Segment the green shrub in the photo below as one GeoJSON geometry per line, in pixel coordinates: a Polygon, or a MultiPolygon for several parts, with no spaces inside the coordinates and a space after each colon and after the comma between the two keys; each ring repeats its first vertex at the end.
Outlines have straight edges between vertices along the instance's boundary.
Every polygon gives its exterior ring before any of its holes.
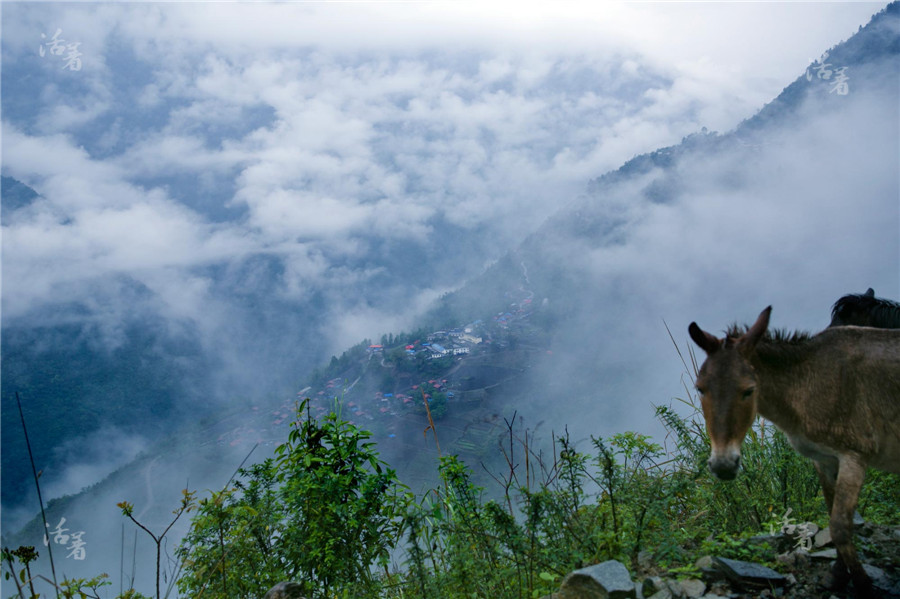
{"type": "Polygon", "coordinates": [[[190,531],[178,550],[185,563],[178,590],[189,597],[260,597],[274,584],[287,580],[301,583],[310,597],[332,597],[347,593],[372,596],[379,587],[373,567],[387,567],[390,553],[400,538],[401,524],[410,497],[368,441],[370,435],[331,412],[321,423],[303,412],[307,402],[298,407],[298,421],[294,423],[287,442],[275,450],[277,456],[242,472],[236,486],[201,501],[190,531]]]}

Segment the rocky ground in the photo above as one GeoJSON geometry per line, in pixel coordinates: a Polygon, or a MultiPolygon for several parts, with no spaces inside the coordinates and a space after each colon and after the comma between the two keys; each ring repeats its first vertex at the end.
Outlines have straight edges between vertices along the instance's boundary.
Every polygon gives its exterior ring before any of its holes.
{"type": "MultiPolygon", "coordinates": [[[[609,561],[572,572],[563,581],[558,591],[540,599],[851,599],[856,599],[852,587],[840,591],[827,588],[831,568],[836,554],[827,529],[821,531],[809,523],[795,526],[776,534],[757,537],[747,543],[772,547],[772,566],[715,556],[707,556],[699,559],[693,576],[674,576],[659,569],[648,555],[640,558],[636,574],[631,572],[621,562],[609,561]]],[[[882,599],[900,599],[900,526],[884,526],[861,523],[856,527],[856,545],[861,559],[882,599]]],[[[301,599],[300,586],[293,583],[281,583],[268,592],[263,599],[301,599]]]]}
{"type": "MultiPolygon", "coordinates": [[[[802,525],[778,534],[758,537],[747,542],[767,545],[773,548],[771,566],[708,555],[697,562],[697,573],[692,576],[673,576],[654,568],[651,560],[644,560],[635,576],[620,563],[612,561],[579,570],[566,577],[558,591],[542,599],[718,599],[724,597],[731,599],[755,599],[778,598],[803,599],[851,599],[855,597],[852,586],[841,591],[828,588],[831,566],[836,555],[827,530],[820,531],[813,525],[802,525]]],[[[862,561],[882,599],[900,599],[900,527],[859,524],[856,531],[856,545],[862,561]]]]}

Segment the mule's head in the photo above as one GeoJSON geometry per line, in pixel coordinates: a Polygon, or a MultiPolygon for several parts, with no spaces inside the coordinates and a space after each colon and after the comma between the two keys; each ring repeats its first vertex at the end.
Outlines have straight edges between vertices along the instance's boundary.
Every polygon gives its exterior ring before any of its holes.
{"type": "Polygon", "coordinates": [[[689,326],[690,337],[707,353],[707,358],[700,368],[696,382],[712,450],[709,467],[718,478],[729,480],[734,479],[740,466],[741,444],[756,415],[759,381],[749,359],[756,345],[767,329],[771,310],[771,305],[760,314],[755,324],[743,336],[720,339],[700,329],[695,322],[689,326]]]}

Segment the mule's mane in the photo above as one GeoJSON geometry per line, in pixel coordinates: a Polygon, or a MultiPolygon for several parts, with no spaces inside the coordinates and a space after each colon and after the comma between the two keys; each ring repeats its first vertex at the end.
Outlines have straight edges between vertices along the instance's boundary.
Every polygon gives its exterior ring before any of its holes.
{"type": "Polygon", "coordinates": [[[836,326],[844,324],[852,324],[885,328],[900,328],[900,303],[874,296],[874,292],[871,288],[862,294],[849,294],[842,297],[835,303],[832,309],[832,321],[831,326],[836,326]]]}
{"type": "MultiPolygon", "coordinates": [[[[796,345],[803,344],[813,336],[809,333],[804,331],[788,331],[785,329],[771,329],[766,331],[763,337],[760,341],[760,344],[771,345],[796,345]]],[[[748,326],[734,324],[727,329],[726,333],[726,337],[735,339],[743,335],[749,330],[748,326]]]]}
{"type": "MultiPolygon", "coordinates": [[[[790,363],[798,361],[808,355],[809,340],[813,338],[810,333],[803,331],[788,331],[784,329],[770,329],[765,333],[756,346],[756,354],[764,361],[776,361],[782,363],[790,363]]],[[[749,331],[747,326],[732,325],[726,332],[727,338],[736,339],[749,331]]]]}

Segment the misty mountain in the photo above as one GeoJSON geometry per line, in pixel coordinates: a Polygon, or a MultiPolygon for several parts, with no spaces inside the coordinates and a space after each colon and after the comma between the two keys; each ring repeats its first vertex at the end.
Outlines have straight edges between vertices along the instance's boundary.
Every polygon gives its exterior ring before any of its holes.
{"type": "MultiPolygon", "coordinates": [[[[731,132],[696,132],[674,145],[634,157],[619,168],[588,182],[583,195],[554,198],[564,206],[485,270],[485,256],[496,256],[497,240],[482,239],[490,230],[462,226],[447,216],[434,216],[428,236],[405,235],[365,238],[363,250],[348,255],[333,247],[324,277],[336,284],[289,290],[295,264],[274,252],[260,251],[240,260],[213,260],[190,271],[216,301],[198,310],[215,314],[208,319],[173,314],[160,296],[186,281],[176,276],[153,287],[126,275],[98,282],[93,302],[64,302],[3,317],[3,504],[35,501],[23,492],[31,483],[10,400],[20,390],[31,427],[51,434],[37,435],[39,469],[62,463],[86,450],[77,443],[93,431],[110,431],[108,444],[94,444],[90,450],[98,458],[138,432],[147,438],[106,469],[119,468],[107,482],[55,506],[51,519],[90,520],[102,504],[104,522],[91,520],[91,533],[97,540],[119,534],[115,502],[125,499],[147,507],[146,519],[164,522],[182,486],[213,488],[224,483],[249,447],[219,445],[222,435],[243,425],[254,412],[285,411],[312,371],[345,346],[348,331],[384,306],[424,304],[416,289],[455,288],[415,322],[383,323],[433,330],[490,318],[507,309],[516,290],[530,290],[543,344],[493,406],[501,418],[516,410],[524,425],[546,435],[568,428],[576,442],[629,428],[661,435],[652,407],[684,396],[685,373],[666,329],[682,344],[688,322],[695,320],[710,331],[723,329],[734,320],[751,321],[765,305],[774,305],[773,326],[814,330],[826,326],[831,304],[842,294],[872,287],[883,297],[900,296],[900,257],[897,158],[900,4],[894,3],[789,85],[782,94],[731,132]],[[838,70],[845,67],[847,94],[835,87],[838,70]],[[347,329],[337,328],[330,316],[343,310],[347,329]],[[167,464],[191,465],[175,478],[167,464]]],[[[40,195],[14,180],[3,178],[4,223],[42,209],[40,195]]],[[[422,441],[422,422],[406,426],[405,454],[422,441]]]]}
{"type": "MultiPolygon", "coordinates": [[[[3,502],[7,506],[34,505],[30,468],[14,394],[19,393],[27,423],[35,428],[31,438],[37,469],[57,474],[78,461],[78,447],[99,431],[110,429],[148,443],[190,418],[203,418],[244,400],[293,393],[313,368],[326,360],[349,332],[333,328],[338,315],[352,323],[370,318],[364,310],[355,318],[360,302],[374,313],[389,306],[393,310],[417,301],[418,287],[426,289],[462,280],[481,266],[484,247],[477,239],[484,236],[478,228],[465,229],[442,220],[433,222],[433,232],[426,241],[385,239],[374,236],[365,240],[367,248],[355,257],[336,254],[318,259],[328,265],[321,282],[312,288],[289,289],[292,265],[281,255],[259,253],[192,268],[191,276],[201,281],[207,301],[199,318],[172,313],[158,287],[152,289],[143,278],[127,272],[101,277],[87,284],[60,284],[55,301],[36,304],[23,312],[4,311],[2,345],[3,502]],[[448,251],[462,242],[466,249],[448,251]]],[[[40,194],[13,178],[3,178],[3,222],[24,222],[43,209],[40,194]]],[[[161,281],[164,287],[179,285],[174,281],[161,281]]],[[[10,289],[3,302],[16,296],[10,289]]],[[[111,466],[133,454],[110,461],[111,466]]]]}
{"type": "Polygon", "coordinates": [[[522,244],[461,289],[444,297],[430,314],[430,323],[464,322],[467,315],[501,308],[503,292],[527,281],[553,324],[553,352],[522,381],[518,393],[537,415],[552,413],[583,435],[623,426],[654,428],[648,407],[682,396],[678,358],[665,327],[681,342],[685,323],[701,319],[722,328],[734,320],[751,321],[764,306],[774,304],[779,326],[815,330],[826,327],[831,304],[844,293],[864,290],[871,279],[891,295],[899,293],[900,257],[896,159],[900,154],[897,137],[900,60],[900,4],[894,2],[850,39],[832,48],[771,102],[727,134],[704,131],[685,137],[680,144],[637,156],[616,170],[590,181],[587,192],[556,213],[522,244]],[[847,94],[837,94],[835,79],[819,77],[816,64],[835,75],[841,67],[849,77],[847,94]],[[583,423],[580,413],[602,414],[603,430],[583,423]],[[622,405],[642,405],[638,411],[622,410],[622,405]]]}

